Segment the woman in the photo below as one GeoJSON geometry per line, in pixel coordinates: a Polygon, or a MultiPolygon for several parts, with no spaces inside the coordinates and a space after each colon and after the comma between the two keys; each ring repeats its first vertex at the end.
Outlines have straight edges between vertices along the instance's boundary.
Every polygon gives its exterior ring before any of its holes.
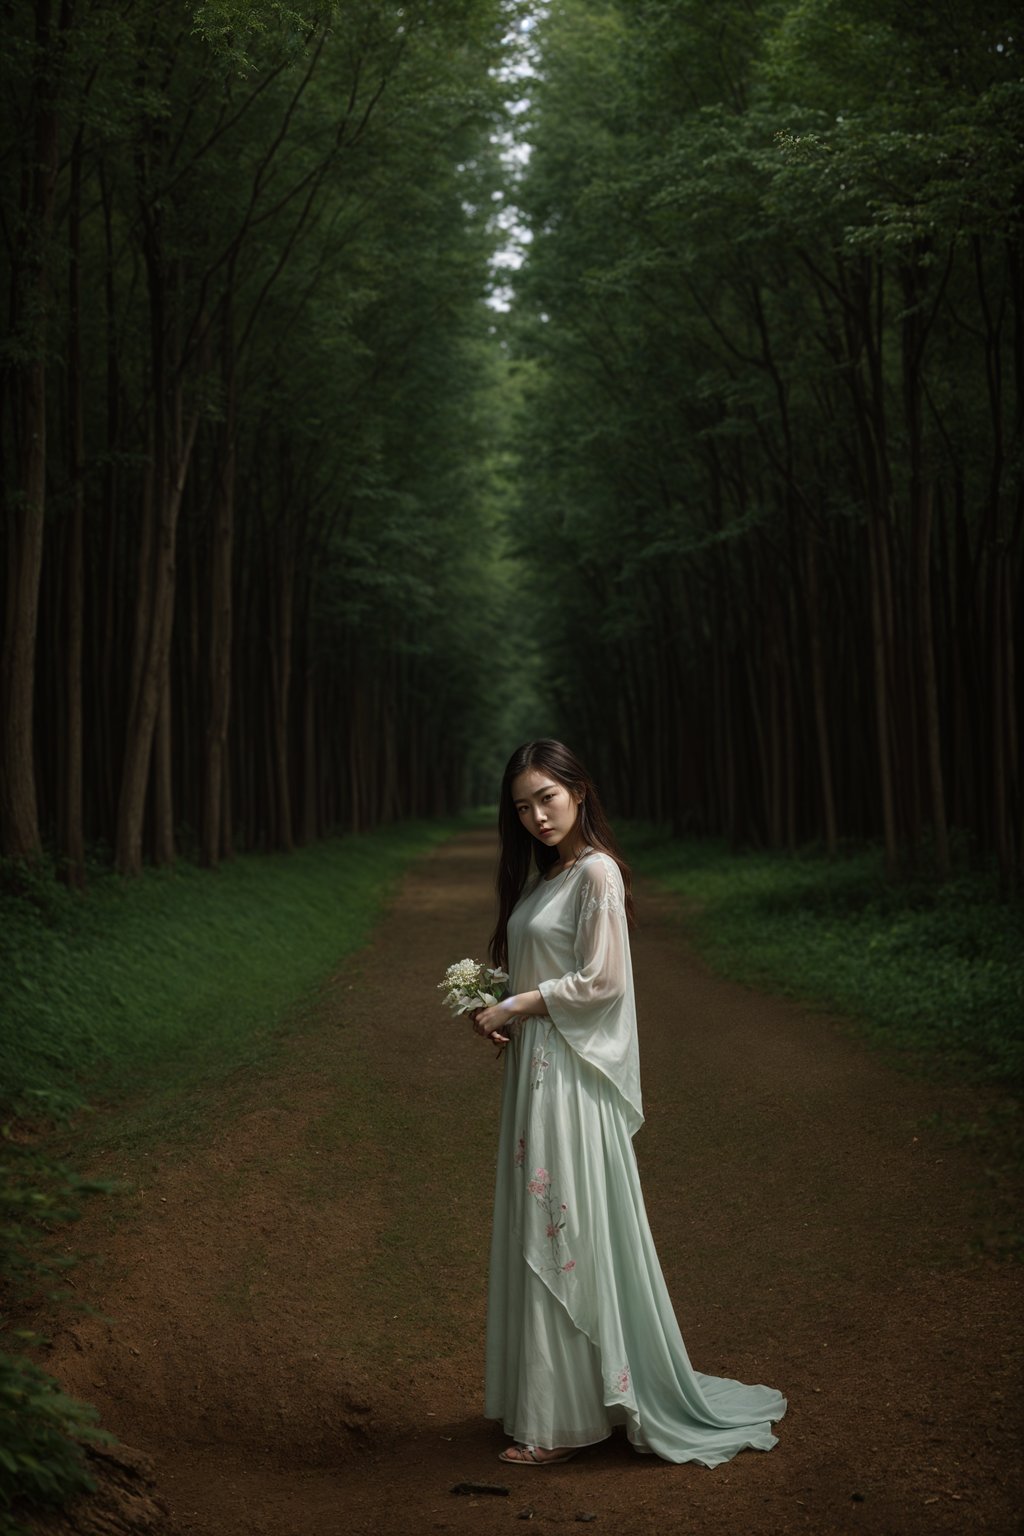
{"type": "Polygon", "coordinates": [[[669,1299],[646,1217],[631,1140],[643,1120],[628,924],[633,920],[630,878],[587,772],[565,745],[547,738],[520,746],[505,767],[499,812],[498,923],[491,942],[491,963],[509,969],[509,993],[500,1003],[472,1014],[475,1031],[508,1047],[500,1129],[487,1322],[486,1415],[501,1420],[515,1442],[500,1455],[505,1462],[533,1466],[563,1461],[623,1423],[632,1446],[674,1462],[722,1463],[747,1446],[768,1450],[777,1442],[770,1426],[786,1411],[786,1400],[775,1390],[693,1371],[669,1299]]]}

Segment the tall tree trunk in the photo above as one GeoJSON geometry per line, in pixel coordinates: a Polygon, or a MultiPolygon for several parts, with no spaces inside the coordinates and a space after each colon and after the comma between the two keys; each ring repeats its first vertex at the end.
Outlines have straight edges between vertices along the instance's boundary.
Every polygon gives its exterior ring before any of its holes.
{"type": "Polygon", "coordinates": [[[81,333],[81,171],[83,131],[79,127],[72,152],[69,206],[69,322],[67,372],[68,458],[70,488],[70,508],[66,555],[66,615],[64,647],[66,709],[63,783],[61,787],[61,875],[68,884],[79,889],[85,886],[83,807],[83,721],[82,674],[84,610],[84,438],[81,333]]]}
{"type": "Polygon", "coordinates": [[[883,606],[885,601],[883,579],[880,568],[882,558],[879,546],[886,535],[881,519],[869,509],[867,531],[869,562],[871,631],[877,758],[885,844],[885,870],[889,878],[895,878],[898,864],[890,732],[890,703],[888,651],[883,606]]]}
{"type": "Polygon", "coordinates": [[[808,531],[805,547],[806,600],[818,769],[824,824],[826,850],[829,858],[835,858],[838,850],[838,835],[835,792],[828,725],[821,601],[816,535],[813,528],[808,531]]]}
{"type": "Polygon", "coordinates": [[[1000,545],[991,554],[990,575],[991,735],[993,838],[999,873],[1000,894],[1007,900],[1013,892],[1016,864],[1013,846],[1013,821],[1010,811],[1010,765],[1008,747],[1014,734],[1010,682],[1013,671],[1013,656],[1009,604],[1009,586],[1004,568],[1007,562],[1006,549],[1000,545]]]}
{"type": "Polygon", "coordinates": [[[112,191],[101,161],[99,178],[104,222],[104,335],[106,419],[105,461],[103,467],[98,572],[102,567],[102,601],[100,614],[93,624],[95,639],[91,682],[94,690],[92,740],[99,779],[103,835],[111,840],[115,816],[119,770],[115,743],[124,728],[119,709],[124,672],[114,664],[118,655],[117,630],[121,605],[118,600],[118,509],[121,484],[117,461],[121,438],[121,391],[117,325],[112,191]]]}
{"type": "Polygon", "coordinates": [[[757,771],[761,815],[757,818],[749,817],[747,831],[759,843],[763,843],[772,801],[771,782],[769,763],[769,744],[766,738],[759,698],[759,688],[752,655],[749,646],[745,650],[745,674],[748,687],[749,711],[754,728],[753,748],[757,771]]]}
{"type": "Polygon", "coordinates": [[[154,730],[153,771],[153,860],[158,867],[175,862],[172,731],[171,649],[169,643],[164,654],[158,706],[154,730]]]}
{"type": "Polygon", "coordinates": [[[209,651],[207,719],[204,739],[203,796],[201,823],[201,863],[210,868],[218,866],[223,840],[222,818],[232,683],[232,587],[236,459],[235,386],[233,365],[228,365],[225,422],[213,519],[209,595],[209,651]]]}
{"type": "Polygon", "coordinates": [[[177,520],[198,420],[194,415],[180,454],[168,465],[165,429],[158,432],[154,484],[152,572],[148,622],[142,629],[142,646],[138,666],[139,682],[130,706],[118,809],[115,854],[115,865],[121,874],[138,875],[142,868],[142,836],[147,784],[155,727],[165,688],[173,620],[177,520]]]}
{"type": "Polygon", "coordinates": [[[931,538],[934,506],[933,486],[921,486],[917,517],[916,588],[917,641],[920,671],[925,742],[936,867],[941,878],[947,879],[951,872],[941,748],[941,737],[931,585],[931,538]]]}
{"type": "Polygon", "coordinates": [[[774,592],[769,603],[764,648],[765,665],[768,675],[768,696],[767,725],[769,736],[769,766],[770,800],[768,810],[769,846],[774,850],[780,849],[783,842],[783,734],[781,686],[782,662],[779,626],[779,605],[774,592]]]}
{"type": "MultiPolygon", "coordinates": [[[[797,809],[798,763],[796,719],[796,691],[791,660],[790,627],[788,621],[783,633],[783,643],[781,651],[782,683],[782,709],[784,752],[785,806],[785,834],[787,850],[792,854],[796,852],[797,836],[797,809]]],[[[790,602],[786,602],[786,618],[790,619],[790,602]]]]}
{"type": "Polygon", "coordinates": [[[358,673],[353,670],[349,674],[352,681],[350,685],[347,738],[348,796],[348,831],[358,833],[363,830],[362,793],[362,778],[359,746],[362,732],[362,684],[358,673]]]}
{"type": "MultiPolygon", "coordinates": [[[[53,226],[59,143],[56,101],[59,38],[54,36],[51,0],[34,0],[36,75],[32,81],[28,162],[24,167],[24,233],[16,255],[14,328],[23,360],[14,367],[18,490],[8,507],[8,569],[3,647],[0,659],[0,852],[21,860],[39,855],[40,847],[34,754],[34,711],[36,646],[44,536],[46,477],[46,336],[49,301],[48,247],[53,226]]],[[[63,5],[59,27],[62,34],[70,23],[70,4],[63,5]]]]}
{"type": "Polygon", "coordinates": [[[316,680],[314,662],[314,645],[313,598],[311,584],[307,582],[303,678],[303,739],[302,762],[303,798],[302,817],[302,842],[307,845],[315,841],[320,832],[320,821],[318,811],[318,747],[316,713],[316,680]]]}
{"type": "Polygon", "coordinates": [[[285,549],[278,559],[271,581],[276,593],[272,608],[274,620],[269,638],[271,669],[272,781],[276,807],[277,830],[275,844],[284,851],[292,852],[294,846],[289,757],[289,711],[292,671],[294,580],[294,558],[292,533],[287,529],[285,549]]]}
{"type": "MultiPolygon", "coordinates": [[[[194,411],[186,431],[182,429],[182,383],[179,360],[168,357],[171,341],[167,314],[172,297],[171,273],[163,251],[160,205],[143,205],[144,243],[149,303],[153,410],[152,427],[153,551],[148,623],[142,616],[136,628],[142,642],[133,664],[138,679],[130,705],[116,828],[115,863],[120,874],[135,875],[141,873],[143,821],[154,733],[166,686],[174,611],[177,523],[198,425],[198,413],[194,411]]],[[[164,807],[160,845],[165,855],[170,851],[165,829],[171,813],[164,807]]],[[[169,751],[170,713],[164,716],[169,751]]]]}

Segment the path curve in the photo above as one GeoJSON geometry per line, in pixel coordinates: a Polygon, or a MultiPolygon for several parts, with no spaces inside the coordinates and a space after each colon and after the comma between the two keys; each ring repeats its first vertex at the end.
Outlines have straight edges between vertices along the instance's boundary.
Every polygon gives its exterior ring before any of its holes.
{"type": "Polygon", "coordinates": [[[771,1454],[744,1453],[718,1470],[639,1458],[617,1440],[564,1466],[536,1472],[499,1466],[500,1430],[482,1419],[482,1362],[487,1252],[500,1074],[490,1047],[445,1019],[435,987],[450,960],[483,953],[491,921],[492,837],[479,831],[436,848],[408,873],[368,947],[348,962],[290,1034],[269,1076],[233,1083],[230,1110],[197,1123],[190,1143],[98,1158],[93,1172],[126,1174],[136,1187],[77,1225],[69,1246],[96,1254],[75,1272],[79,1295],[107,1315],[64,1324],[48,1363],[69,1390],[98,1404],[105,1424],[150,1456],[180,1536],[351,1536],[355,1533],[506,1532],[524,1509],[559,1524],[586,1512],[616,1536],[682,1530],[718,1535],[1016,1531],[1020,1334],[1020,1273],[971,1252],[970,1240],[985,1220],[986,1183],[974,1157],[920,1124],[942,1106],[943,1090],[896,1073],[828,1018],[715,977],[688,951],[679,900],[640,881],[634,955],[647,1123],[635,1140],[653,1231],[690,1355],[697,1370],[780,1387],[791,1403],[771,1454]],[[505,1484],[510,1497],[455,1497],[448,1490],[460,1480],[505,1484]]]}

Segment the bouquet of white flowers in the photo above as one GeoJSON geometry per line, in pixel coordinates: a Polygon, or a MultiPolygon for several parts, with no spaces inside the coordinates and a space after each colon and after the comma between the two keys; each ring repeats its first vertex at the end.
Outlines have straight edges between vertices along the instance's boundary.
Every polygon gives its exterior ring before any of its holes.
{"type": "Polygon", "coordinates": [[[487,967],[479,962],[467,958],[448,966],[444,979],[437,987],[445,993],[444,1001],[454,1015],[460,1015],[481,1008],[495,1005],[505,994],[509,975],[501,970],[487,967]]]}

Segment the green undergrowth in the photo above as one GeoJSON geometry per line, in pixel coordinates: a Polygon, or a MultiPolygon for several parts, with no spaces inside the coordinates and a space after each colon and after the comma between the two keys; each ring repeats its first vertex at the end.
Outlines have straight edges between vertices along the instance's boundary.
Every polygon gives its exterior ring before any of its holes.
{"type": "Polygon", "coordinates": [[[857,848],[831,860],[815,849],[790,855],[760,851],[732,852],[722,840],[675,839],[651,824],[625,823],[620,831],[631,866],[684,898],[688,937],[701,957],[721,975],[834,1012],[902,1069],[979,1088],[977,1116],[966,1120],[935,1119],[958,1140],[975,1140],[995,1179],[1016,1178],[1024,1164],[1024,1146],[1019,1103],[1024,1073],[1024,903],[1000,900],[994,871],[960,872],[944,883],[922,877],[887,881],[880,847],[857,848]]]}
{"type": "Polygon", "coordinates": [[[4,1064],[0,1109],[38,1119],[89,1104],[106,1106],[144,1092],[152,1116],[186,1103],[190,1091],[256,1067],[273,1049],[276,1027],[311,995],[336,964],[364,942],[401,872],[415,855],[449,835],[461,822],[402,823],[364,835],[325,840],[294,853],[239,857],[212,873],[183,862],[130,882],[110,873],[101,875],[81,897],[48,880],[21,880],[20,894],[10,868],[0,900],[0,972],[5,1000],[0,1033],[4,1064]]]}
{"type": "Polygon", "coordinates": [[[623,832],[632,866],[683,896],[689,908],[688,933],[703,958],[730,977],[841,1012],[877,1042],[911,1057],[918,1068],[950,1069],[976,1080],[1020,1088],[1024,1073],[1024,904],[999,900],[994,873],[962,873],[944,883],[923,879],[885,880],[880,849],[863,848],[830,861],[820,853],[730,852],[722,842],[671,839],[654,827],[630,823],[623,832]]]}
{"type": "Polygon", "coordinates": [[[10,1127],[5,1127],[5,1143],[0,1145],[0,1295],[4,1301],[0,1319],[0,1536],[18,1536],[27,1528],[12,1511],[15,1506],[51,1507],[95,1486],[82,1447],[115,1443],[115,1437],[99,1425],[97,1411],[89,1404],[67,1396],[53,1378],[25,1353],[41,1344],[42,1336],[32,1327],[17,1325],[8,1314],[18,1303],[63,1300],[68,1294],[60,1285],[62,1273],[74,1263],[73,1256],[56,1253],[47,1239],[62,1224],[77,1219],[84,1196],[110,1190],[109,1182],[87,1180],[29,1146],[9,1143],[10,1127]]]}

